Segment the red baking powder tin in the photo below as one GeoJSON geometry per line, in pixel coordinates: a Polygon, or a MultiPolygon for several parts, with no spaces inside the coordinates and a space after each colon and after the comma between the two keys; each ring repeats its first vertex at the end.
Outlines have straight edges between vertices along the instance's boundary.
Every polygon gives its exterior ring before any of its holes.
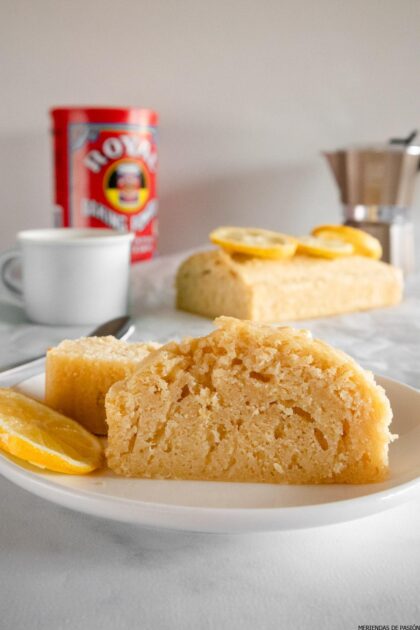
{"type": "Polygon", "coordinates": [[[150,259],[156,251],[158,227],[156,181],[157,156],[156,137],[158,117],[153,110],[133,108],[58,108],[51,110],[53,125],[55,180],[55,226],[60,227],[93,227],[132,231],[135,235],[132,251],[132,262],[150,259]]]}

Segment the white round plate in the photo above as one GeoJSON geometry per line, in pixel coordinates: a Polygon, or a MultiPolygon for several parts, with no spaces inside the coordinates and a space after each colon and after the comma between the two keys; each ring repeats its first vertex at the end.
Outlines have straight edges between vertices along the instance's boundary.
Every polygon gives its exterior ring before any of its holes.
{"type": "MultiPolygon", "coordinates": [[[[394,412],[392,431],[399,434],[399,439],[390,447],[391,475],[389,480],[380,484],[304,486],[130,479],[118,477],[106,470],[87,476],[72,476],[42,471],[6,455],[0,456],[0,473],[19,486],[36,495],[71,509],[102,517],[146,526],[188,531],[227,533],[270,531],[312,527],[356,519],[393,507],[410,499],[420,492],[420,392],[390,379],[378,377],[377,381],[385,388],[394,412]]],[[[43,398],[44,376],[40,375],[19,384],[19,390],[38,398],[43,398]]]]}

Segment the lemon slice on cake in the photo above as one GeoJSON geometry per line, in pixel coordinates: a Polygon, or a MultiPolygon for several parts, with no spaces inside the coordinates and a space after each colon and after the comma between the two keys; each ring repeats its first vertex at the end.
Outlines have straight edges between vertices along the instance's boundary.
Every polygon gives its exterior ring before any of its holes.
{"type": "Polygon", "coordinates": [[[312,230],[312,235],[318,237],[335,240],[338,238],[353,246],[355,254],[372,258],[377,260],[381,258],[382,254],[382,248],[379,240],[362,230],[353,227],[342,225],[323,225],[317,227],[312,230]]]}
{"type": "Polygon", "coordinates": [[[262,258],[277,259],[286,259],[292,257],[296,251],[297,245],[296,239],[284,234],[272,231],[256,228],[228,227],[219,227],[210,233],[209,238],[214,244],[218,245],[228,252],[236,252],[258,257],[262,258]]]}
{"type": "Polygon", "coordinates": [[[297,253],[305,255],[327,258],[333,259],[346,256],[350,256],[354,253],[354,249],[352,245],[339,238],[323,238],[316,236],[305,236],[298,239],[297,253]]]}
{"type": "Polygon", "coordinates": [[[100,440],[85,429],[75,421],[24,395],[14,390],[6,388],[0,388],[0,448],[16,457],[20,458],[38,467],[62,473],[75,474],[86,474],[101,466],[103,459],[103,450],[100,440]]]}

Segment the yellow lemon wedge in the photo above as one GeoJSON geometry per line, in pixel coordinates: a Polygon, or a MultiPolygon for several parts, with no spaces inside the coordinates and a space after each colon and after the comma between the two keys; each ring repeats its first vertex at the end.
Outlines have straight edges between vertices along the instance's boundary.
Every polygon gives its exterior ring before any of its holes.
{"type": "Polygon", "coordinates": [[[219,227],[210,233],[209,238],[214,244],[218,245],[228,252],[236,252],[258,257],[262,258],[277,259],[286,259],[292,257],[296,251],[297,245],[296,239],[284,234],[272,231],[256,228],[228,227],[219,227]]]}
{"type": "Polygon", "coordinates": [[[354,249],[355,254],[372,258],[377,260],[382,257],[382,248],[379,240],[366,232],[357,228],[343,225],[325,225],[317,227],[312,230],[312,235],[326,239],[335,239],[339,238],[352,245],[354,249]]]}
{"type": "Polygon", "coordinates": [[[38,467],[62,473],[75,474],[86,474],[101,466],[103,461],[103,450],[100,440],[90,433],[74,420],[66,417],[44,405],[14,390],[6,388],[0,388],[0,448],[11,454],[28,462],[38,467]]]}
{"type": "Polygon", "coordinates": [[[354,253],[354,249],[352,245],[339,238],[334,239],[317,237],[318,236],[308,236],[306,237],[301,237],[298,241],[297,253],[306,255],[334,259],[340,257],[352,255],[354,253]]]}

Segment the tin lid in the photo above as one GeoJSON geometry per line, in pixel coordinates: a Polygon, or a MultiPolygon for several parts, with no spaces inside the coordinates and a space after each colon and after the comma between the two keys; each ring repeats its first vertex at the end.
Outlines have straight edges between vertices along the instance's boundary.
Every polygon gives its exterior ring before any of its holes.
{"type": "Polygon", "coordinates": [[[50,114],[53,119],[55,125],[71,123],[84,123],[88,122],[95,123],[121,123],[136,124],[144,126],[157,126],[158,122],[158,114],[153,110],[145,108],[125,107],[77,106],[70,106],[66,107],[57,107],[50,109],[50,114]]]}

